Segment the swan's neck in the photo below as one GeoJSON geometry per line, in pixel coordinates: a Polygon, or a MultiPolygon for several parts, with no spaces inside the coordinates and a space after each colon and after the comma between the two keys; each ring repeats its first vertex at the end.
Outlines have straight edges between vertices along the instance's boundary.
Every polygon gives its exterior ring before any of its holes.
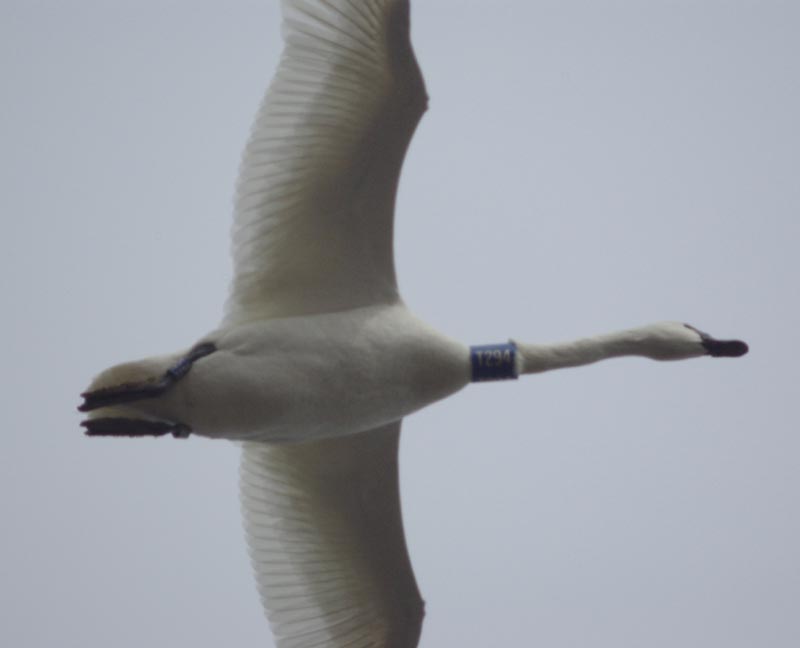
{"type": "Polygon", "coordinates": [[[623,331],[570,341],[544,345],[517,343],[519,358],[519,373],[538,373],[556,369],[580,366],[615,357],[639,355],[647,356],[646,349],[640,336],[635,335],[633,331],[623,331]]]}
{"type": "Polygon", "coordinates": [[[626,356],[641,356],[656,360],[680,360],[707,355],[737,357],[747,352],[747,345],[737,340],[725,341],[717,340],[688,325],[675,322],[664,322],[637,328],[566,342],[545,345],[514,343],[517,349],[516,374],[538,373],[555,369],[580,366],[611,358],[626,356]]]}

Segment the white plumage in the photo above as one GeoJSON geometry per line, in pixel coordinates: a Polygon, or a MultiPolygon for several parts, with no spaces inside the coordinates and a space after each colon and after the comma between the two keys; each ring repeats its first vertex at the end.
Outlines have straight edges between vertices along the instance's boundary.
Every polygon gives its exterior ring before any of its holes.
{"type": "Polygon", "coordinates": [[[237,191],[233,236],[235,277],[227,321],[337,311],[362,306],[394,303],[398,298],[392,251],[393,211],[399,174],[406,148],[427,103],[424,85],[408,39],[408,2],[386,1],[351,2],[341,0],[324,2],[283,2],[285,47],[278,70],[259,111],[244,156],[237,191]]]}
{"type": "Polygon", "coordinates": [[[277,642],[281,648],[412,648],[418,644],[424,611],[404,540],[398,487],[397,452],[402,417],[467,386],[478,362],[494,369],[508,357],[509,374],[535,373],[630,354],[665,360],[711,355],[741,355],[748,349],[742,342],[720,342],[683,324],[669,322],[557,345],[516,345],[473,358],[468,348],[435,331],[408,312],[397,291],[392,251],[393,213],[399,175],[407,146],[427,104],[426,90],[409,41],[409,2],[401,0],[283,0],[285,53],[259,111],[243,159],[237,190],[233,234],[234,280],[223,323],[187,351],[113,367],[98,376],[84,395],[87,434],[123,436],[195,434],[243,441],[241,491],[245,527],[258,587],[277,642]]]}
{"type": "Polygon", "coordinates": [[[419,637],[424,607],[412,572],[402,527],[398,486],[397,453],[400,428],[399,421],[360,435],[293,446],[245,443],[241,475],[242,504],[250,551],[262,600],[280,647],[305,648],[309,646],[415,646],[419,637]]]}

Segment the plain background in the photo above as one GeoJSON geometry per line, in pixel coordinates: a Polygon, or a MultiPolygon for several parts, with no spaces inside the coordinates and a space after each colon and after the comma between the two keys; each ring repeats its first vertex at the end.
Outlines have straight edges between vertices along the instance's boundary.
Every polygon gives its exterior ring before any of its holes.
{"type": "MultiPolygon", "coordinates": [[[[798,373],[800,193],[800,4],[786,1],[426,1],[413,6],[413,38],[432,100],[410,150],[401,185],[396,233],[398,271],[405,300],[423,317],[465,343],[557,340],[671,318],[751,343],[744,359],[662,364],[632,358],[495,385],[478,385],[407,420],[401,452],[402,492],[409,547],[428,610],[421,646],[792,648],[800,644],[798,373]]],[[[272,646],[245,554],[237,500],[237,448],[224,442],[87,440],[79,430],[78,395],[96,371],[119,361],[186,347],[218,322],[230,275],[227,240],[234,178],[247,129],[280,52],[278,2],[1,0],[0,7],[0,154],[3,300],[2,339],[4,429],[0,441],[0,644],[14,647],[272,646]]]]}

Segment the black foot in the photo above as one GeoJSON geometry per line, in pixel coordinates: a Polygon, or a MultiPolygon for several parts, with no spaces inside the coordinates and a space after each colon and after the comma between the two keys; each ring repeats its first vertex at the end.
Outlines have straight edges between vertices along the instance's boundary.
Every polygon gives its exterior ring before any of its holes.
{"type": "Polygon", "coordinates": [[[80,424],[86,428],[85,435],[92,437],[100,436],[121,437],[140,437],[149,436],[158,437],[170,434],[176,438],[188,438],[192,430],[186,424],[123,418],[99,418],[84,421],[80,424]]]}
{"type": "Polygon", "coordinates": [[[84,401],[77,409],[82,412],[88,412],[103,407],[127,403],[156,397],[164,393],[173,383],[164,376],[156,381],[141,383],[127,383],[80,394],[84,401]]]}
{"type": "Polygon", "coordinates": [[[78,407],[79,411],[86,412],[105,407],[158,397],[165,392],[188,373],[194,362],[216,351],[216,347],[212,342],[196,346],[183,358],[165,372],[160,378],[145,382],[123,384],[83,393],[84,402],[78,407]]]}

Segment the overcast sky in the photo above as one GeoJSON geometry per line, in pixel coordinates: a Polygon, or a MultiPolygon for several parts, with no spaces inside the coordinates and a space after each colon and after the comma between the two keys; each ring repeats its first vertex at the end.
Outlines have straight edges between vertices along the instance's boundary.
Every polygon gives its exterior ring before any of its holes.
{"type": "MultiPolygon", "coordinates": [[[[399,197],[396,238],[398,272],[405,301],[426,320],[466,343],[550,341],[668,319],[686,321],[720,336],[739,336],[751,344],[751,354],[739,361],[706,359],[665,365],[632,358],[500,384],[475,386],[405,421],[401,456],[402,495],[410,552],[427,608],[421,647],[545,646],[549,648],[793,648],[800,644],[798,371],[800,198],[800,4],[787,1],[425,1],[413,6],[413,38],[432,101],[408,155],[399,197]]],[[[230,277],[228,237],[233,182],[249,123],[280,54],[278,1],[109,1],[3,0],[0,4],[0,212],[2,220],[4,427],[0,440],[0,645],[18,647],[273,646],[246,557],[239,515],[236,446],[204,440],[88,440],[79,430],[78,395],[96,371],[117,362],[186,347],[217,324],[230,277]]]]}

